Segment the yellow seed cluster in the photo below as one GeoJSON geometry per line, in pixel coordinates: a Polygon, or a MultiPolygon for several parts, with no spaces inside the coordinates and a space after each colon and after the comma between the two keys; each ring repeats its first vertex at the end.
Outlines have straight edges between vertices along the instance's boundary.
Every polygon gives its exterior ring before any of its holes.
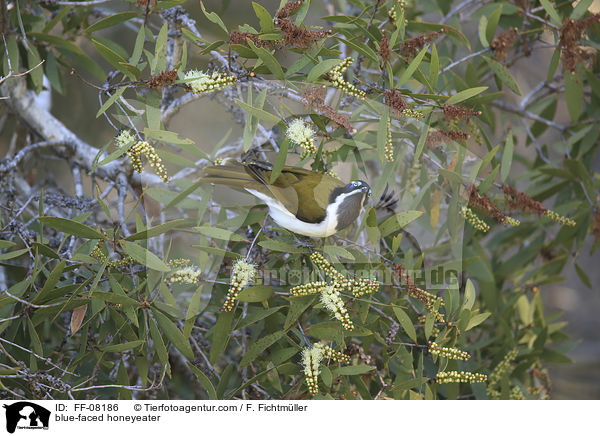
{"type": "Polygon", "coordinates": [[[469,371],[439,371],[436,376],[436,383],[440,384],[451,383],[457,383],[461,382],[468,383],[475,383],[484,382],[487,380],[487,376],[485,374],[468,372],[469,371]]]}
{"type": "Polygon", "coordinates": [[[209,93],[228,86],[236,82],[237,79],[233,76],[217,72],[212,72],[211,74],[195,70],[190,70],[184,74],[184,80],[194,93],[198,94],[209,93]]]}
{"type": "Polygon", "coordinates": [[[320,347],[323,351],[322,356],[327,359],[330,359],[337,362],[348,364],[350,363],[350,356],[343,353],[335,350],[327,345],[318,343],[320,344],[315,344],[315,347],[320,347]]]}
{"type": "Polygon", "coordinates": [[[343,275],[339,272],[324,258],[322,254],[318,252],[311,253],[311,259],[314,264],[320,269],[330,278],[335,281],[342,282],[344,279],[343,275]]]}
{"type": "Polygon", "coordinates": [[[159,177],[165,182],[170,181],[166,169],[162,163],[160,158],[153,147],[146,141],[140,141],[128,149],[127,154],[131,158],[133,167],[137,173],[141,173],[143,170],[143,164],[141,159],[141,155],[145,155],[151,166],[159,177]]]}
{"type": "Polygon", "coordinates": [[[306,295],[321,292],[321,301],[327,310],[331,312],[336,319],[340,320],[346,329],[350,330],[354,327],[342,300],[340,293],[341,291],[352,292],[355,297],[360,297],[367,294],[371,294],[378,291],[379,287],[379,283],[375,280],[367,279],[347,279],[326,260],[321,253],[315,252],[310,256],[313,262],[327,277],[331,279],[330,283],[320,281],[298,286],[289,291],[291,295],[306,295]]]}
{"type": "Polygon", "coordinates": [[[233,308],[239,294],[254,278],[256,274],[256,265],[248,262],[244,259],[238,259],[233,266],[230,286],[223,307],[223,311],[231,311],[233,308]]]}
{"type": "Polygon", "coordinates": [[[553,221],[561,224],[562,225],[573,226],[577,225],[575,221],[569,218],[562,216],[559,214],[551,210],[546,210],[544,214],[544,215],[553,221]]]}
{"type": "Polygon", "coordinates": [[[424,114],[420,111],[415,110],[408,108],[405,109],[401,111],[402,115],[408,118],[411,118],[420,119],[424,118],[424,114]]]}
{"type": "MultiPolygon", "coordinates": [[[[388,15],[391,20],[395,25],[397,18],[397,16],[396,11],[394,5],[392,5],[392,6],[388,11],[388,15]]],[[[403,0],[398,0],[397,3],[401,6],[399,7],[405,8],[407,3],[403,0]]],[[[407,22],[406,17],[404,20],[406,24],[407,22]]]]}
{"type": "MultiPolygon", "coordinates": [[[[440,329],[436,326],[434,325],[432,329],[432,333],[430,334],[434,337],[436,337],[439,335],[440,331],[440,329]]],[[[427,316],[425,315],[419,315],[417,319],[418,319],[419,323],[424,324],[426,321],[427,316]]],[[[440,315],[438,311],[436,315],[440,315]]],[[[439,317],[435,316],[437,317],[439,321],[439,317]]],[[[450,325],[450,323],[447,324],[450,325]]]]}
{"type": "Polygon", "coordinates": [[[345,80],[342,74],[347,70],[348,66],[352,64],[353,60],[351,57],[348,57],[339,64],[329,71],[327,76],[333,87],[341,90],[357,98],[362,99],[366,99],[366,94],[345,80]]]}
{"type": "Polygon", "coordinates": [[[315,396],[318,392],[318,379],[320,362],[323,356],[323,349],[320,347],[314,346],[309,348],[307,347],[303,349],[302,356],[302,362],[304,369],[306,383],[311,394],[315,396]]]}
{"type": "Polygon", "coordinates": [[[443,347],[434,342],[430,341],[428,343],[428,349],[431,354],[440,356],[455,360],[467,360],[472,356],[467,352],[463,351],[456,348],[448,347],[443,347]]]}
{"type": "Polygon", "coordinates": [[[516,386],[510,391],[509,398],[511,400],[526,400],[526,398],[521,390],[518,386],[516,386]]]}
{"type": "Polygon", "coordinates": [[[315,294],[322,291],[328,284],[324,281],[315,281],[317,282],[312,282],[305,284],[296,286],[290,289],[290,295],[297,296],[301,296],[315,294]]]}
{"type": "Polygon", "coordinates": [[[333,285],[329,285],[323,289],[320,296],[320,300],[324,307],[333,314],[334,317],[341,322],[344,328],[351,331],[354,327],[353,323],[350,318],[344,303],[337,288],[333,285]]]}
{"type": "Polygon", "coordinates": [[[190,259],[178,258],[174,259],[172,259],[167,262],[167,265],[172,268],[182,268],[186,266],[190,263],[190,259]]]}
{"type": "MultiPolygon", "coordinates": [[[[104,244],[104,241],[99,241],[96,245],[91,251],[90,256],[96,259],[103,264],[106,260],[106,255],[102,252],[101,248],[104,244]]],[[[109,261],[106,266],[108,268],[121,268],[130,264],[134,261],[129,255],[118,260],[109,261]]]]}
{"type": "Polygon", "coordinates": [[[520,225],[520,221],[509,216],[506,216],[504,219],[503,223],[506,225],[514,226],[518,226],[520,225]]]}
{"type": "Polygon", "coordinates": [[[200,269],[196,267],[192,266],[188,266],[177,270],[172,273],[166,280],[171,283],[192,284],[196,283],[200,280],[202,273],[200,269]]]}
{"type": "Polygon", "coordinates": [[[489,231],[490,227],[473,212],[469,207],[463,206],[461,210],[461,216],[470,224],[476,229],[485,232],[489,231]]]}
{"type": "Polygon", "coordinates": [[[513,350],[508,352],[504,358],[496,367],[493,371],[490,376],[490,380],[488,388],[488,396],[490,396],[490,391],[494,390],[500,383],[502,378],[508,373],[511,368],[511,363],[517,355],[517,350],[513,350]]]}
{"type": "Polygon", "coordinates": [[[394,159],[394,150],[392,142],[391,122],[388,117],[387,124],[387,136],[385,146],[385,157],[388,162],[392,162],[394,159]]]}
{"type": "Polygon", "coordinates": [[[376,280],[364,279],[358,280],[351,280],[347,281],[352,290],[354,297],[361,297],[368,294],[373,294],[379,290],[379,284],[376,280]]]}
{"type": "Polygon", "coordinates": [[[341,180],[338,174],[332,170],[329,170],[325,173],[328,175],[334,178],[341,180]]]}

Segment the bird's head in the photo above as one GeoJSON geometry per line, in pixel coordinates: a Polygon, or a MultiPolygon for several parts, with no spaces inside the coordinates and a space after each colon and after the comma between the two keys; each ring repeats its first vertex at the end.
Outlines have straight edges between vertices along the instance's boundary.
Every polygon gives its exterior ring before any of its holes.
{"type": "Polygon", "coordinates": [[[344,186],[334,189],[331,195],[330,203],[336,203],[337,229],[340,230],[348,226],[357,219],[365,204],[368,197],[371,193],[371,189],[368,184],[362,181],[353,181],[344,186]]]}

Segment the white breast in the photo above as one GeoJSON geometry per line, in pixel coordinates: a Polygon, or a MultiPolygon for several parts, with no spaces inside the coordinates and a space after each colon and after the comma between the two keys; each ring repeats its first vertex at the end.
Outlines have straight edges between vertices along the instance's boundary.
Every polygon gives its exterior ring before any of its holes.
{"type": "Polygon", "coordinates": [[[280,201],[267,196],[260,192],[246,188],[246,190],[264,202],[268,206],[270,215],[277,224],[282,227],[295,233],[311,237],[326,237],[336,233],[337,221],[337,208],[350,193],[339,195],[334,203],[328,205],[326,212],[326,217],[324,221],[320,223],[308,223],[300,220],[286,208],[280,201]]]}

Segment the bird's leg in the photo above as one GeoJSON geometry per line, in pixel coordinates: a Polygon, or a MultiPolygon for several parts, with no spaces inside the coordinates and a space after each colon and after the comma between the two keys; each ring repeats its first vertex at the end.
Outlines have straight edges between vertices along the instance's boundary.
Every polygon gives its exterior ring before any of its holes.
{"type": "Polygon", "coordinates": [[[294,234],[294,237],[298,246],[308,248],[311,250],[315,248],[316,248],[314,241],[314,239],[307,236],[294,234]]]}

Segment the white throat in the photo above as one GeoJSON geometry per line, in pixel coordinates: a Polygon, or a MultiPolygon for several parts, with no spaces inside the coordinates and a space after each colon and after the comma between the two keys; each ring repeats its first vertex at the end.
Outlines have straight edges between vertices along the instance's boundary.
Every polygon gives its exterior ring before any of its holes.
{"type": "Polygon", "coordinates": [[[338,208],[345,198],[352,194],[356,194],[356,192],[345,193],[338,196],[335,202],[328,205],[326,209],[326,218],[320,223],[308,223],[300,220],[283,205],[280,201],[270,197],[258,191],[246,188],[247,191],[261,200],[268,206],[270,215],[277,224],[282,227],[295,233],[311,237],[326,237],[336,233],[338,224],[337,215],[338,208]]]}

